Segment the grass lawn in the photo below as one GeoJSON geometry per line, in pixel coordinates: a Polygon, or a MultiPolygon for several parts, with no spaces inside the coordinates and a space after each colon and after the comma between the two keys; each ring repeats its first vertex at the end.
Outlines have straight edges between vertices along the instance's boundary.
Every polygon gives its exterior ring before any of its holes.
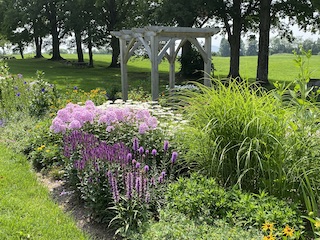
{"type": "Polygon", "coordinates": [[[0,144],[0,232],[0,239],[4,240],[9,239],[41,239],[45,240],[54,239],[64,240],[77,239],[77,240],[90,238],[79,230],[72,218],[63,213],[57,204],[53,203],[46,188],[39,183],[29,164],[24,156],[12,152],[0,144]]]}
{"type": "MultiPolygon", "coordinates": [[[[108,90],[116,88],[119,92],[121,89],[121,80],[120,69],[107,68],[111,61],[111,55],[94,55],[94,68],[85,68],[81,69],[58,62],[48,61],[49,56],[47,54],[44,59],[34,59],[30,57],[23,60],[19,59],[11,60],[7,60],[12,73],[16,74],[21,73],[28,79],[35,77],[35,72],[38,70],[44,71],[46,80],[57,85],[59,89],[73,88],[75,85],[86,91],[99,87],[108,90]]],[[[269,77],[271,81],[292,81],[298,76],[299,70],[294,64],[294,54],[279,54],[270,56],[269,73],[269,77]]],[[[140,86],[150,92],[150,61],[147,59],[136,59],[132,58],[128,64],[129,90],[140,86]]],[[[243,78],[254,80],[256,75],[257,56],[243,56],[240,60],[240,73],[243,78]]],[[[213,62],[216,70],[215,76],[221,78],[226,77],[229,69],[229,57],[213,57],[213,62]]],[[[169,65],[167,61],[163,61],[159,66],[160,80],[160,90],[164,90],[168,82],[168,73],[169,65]]],[[[312,73],[311,77],[320,79],[320,55],[314,55],[310,61],[310,69],[312,73]]],[[[65,58],[72,61],[76,61],[76,55],[72,54],[62,55],[65,58]]],[[[180,71],[178,62],[176,65],[176,72],[180,71]]]]}

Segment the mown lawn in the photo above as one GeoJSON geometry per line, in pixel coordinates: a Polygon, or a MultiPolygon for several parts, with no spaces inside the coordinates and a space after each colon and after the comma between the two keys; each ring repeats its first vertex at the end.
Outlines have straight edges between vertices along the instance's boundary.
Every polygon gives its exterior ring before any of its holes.
{"type": "MultiPolygon", "coordinates": [[[[50,56],[46,55],[44,59],[39,59],[27,58],[23,60],[19,59],[11,60],[7,60],[12,73],[15,74],[22,73],[27,79],[35,78],[35,72],[38,70],[44,71],[46,80],[57,85],[59,89],[65,89],[68,87],[76,86],[86,91],[99,87],[108,90],[115,89],[121,91],[121,80],[120,69],[107,68],[111,61],[111,55],[94,55],[94,68],[86,68],[80,69],[76,67],[64,64],[61,62],[55,62],[47,60],[50,56]]],[[[298,77],[299,69],[295,66],[293,54],[279,54],[270,56],[269,74],[270,81],[292,81],[298,77]]],[[[150,61],[146,59],[131,58],[128,64],[129,90],[142,86],[145,90],[150,91],[150,61]]],[[[256,75],[257,56],[242,56],[240,62],[240,73],[243,79],[247,79],[254,80],[256,75]]],[[[216,70],[214,74],[218,78],[223,78],[227,76],[229,68],[229,58],[225,57],[213,57],[213,62],[216,70]]],[[[166,85],[168,85],[168,73],[169,65],[167,61],[163,61],[159,66],[160,78],[160,89],[164,90],[166,85]]],[[[320,55],[311,56],[310,65],[311,77],[320,79],[320,55]]],[[[62,55],[65,59],[72,61],[76,61],[76,55],[72,54],[62,55]]],[[[180,66],[178,62],[176,65],[176,72],[178,72],[180,66]]],[[[181,80],[176,83],[181,83],[181,80]]]]}
{"type": "Polygon", "coordinates": [[[65,214],[51,199],[47,189],[38,182],[35,174],[32,170],[25,156],[13,153],[0,143],[0,233],[0,240],[27,239],[39,239],[47,240],[52,239],[67,240],[76,239],[78,240],[90,238],[77,228],[73,219],[65,214]]]}

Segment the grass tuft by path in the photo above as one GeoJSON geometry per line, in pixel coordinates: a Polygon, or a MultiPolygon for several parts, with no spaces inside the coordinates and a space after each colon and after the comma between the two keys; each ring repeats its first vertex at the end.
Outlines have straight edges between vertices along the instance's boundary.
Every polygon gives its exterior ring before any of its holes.
{"type": "Polygon", "coordinates": [[[48,190],[37,181],[37,178],[26,158],[23,155],[15,154],[0,143],[0,231],[0,239],[4,240],[19,239],[33,239],[46,240],[51,239],[68,240],[77,239],[75,240],[88,239],[90,237],[78,229],[73,219],[65,214],[50,198],[48,190]]]}

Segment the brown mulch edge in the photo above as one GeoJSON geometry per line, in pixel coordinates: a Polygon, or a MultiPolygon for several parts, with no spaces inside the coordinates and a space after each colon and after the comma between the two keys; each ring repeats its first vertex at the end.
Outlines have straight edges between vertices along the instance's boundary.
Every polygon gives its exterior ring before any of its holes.
{"type": "Polygon", "coordinates": [[[102,224],[92,221],[89,209],[86,209],[81,201],[75,196],[74,191],[71,190],[66,186],[64,181],[60,180],[54,180],[40,173],[37,173],[37,177],[42,184],[47,187],[54,202],[56,202],[63,211],[73,217],[76,223],[77,227],[90,235],[90,239],[95,240],[110,240],[114,239],[114,232],[108,229],[106,224],[102,224]]]}

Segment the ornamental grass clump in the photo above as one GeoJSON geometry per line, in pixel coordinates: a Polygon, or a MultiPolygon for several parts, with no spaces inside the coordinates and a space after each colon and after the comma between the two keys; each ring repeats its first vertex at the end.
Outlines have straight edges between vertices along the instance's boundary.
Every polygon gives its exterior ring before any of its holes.
{"type": "Polygon", "coordinates": [[[181,137],[186,150],[186,160],[188,164],[195,167],[204,173],[209,176],[215,177],[221,184],[231,186],[237,184],[241,188],[256,192],[265,188],[272,190],[277,183],[272,180],[281,178],[282,172],[277,170],[282,168],[283,161],[281,145],[278,141],[286,136],[285,120],[287,116],[287,112],[282,108],[281,102],[277,101],[272,95],[246,82],[239,82],[235,80],[224,82],[213,80],[213,87],[209,88],[198,84],[201,93],[190,92],[183,100],[186,101],[185,114],[189,125],[181,137]]]}

